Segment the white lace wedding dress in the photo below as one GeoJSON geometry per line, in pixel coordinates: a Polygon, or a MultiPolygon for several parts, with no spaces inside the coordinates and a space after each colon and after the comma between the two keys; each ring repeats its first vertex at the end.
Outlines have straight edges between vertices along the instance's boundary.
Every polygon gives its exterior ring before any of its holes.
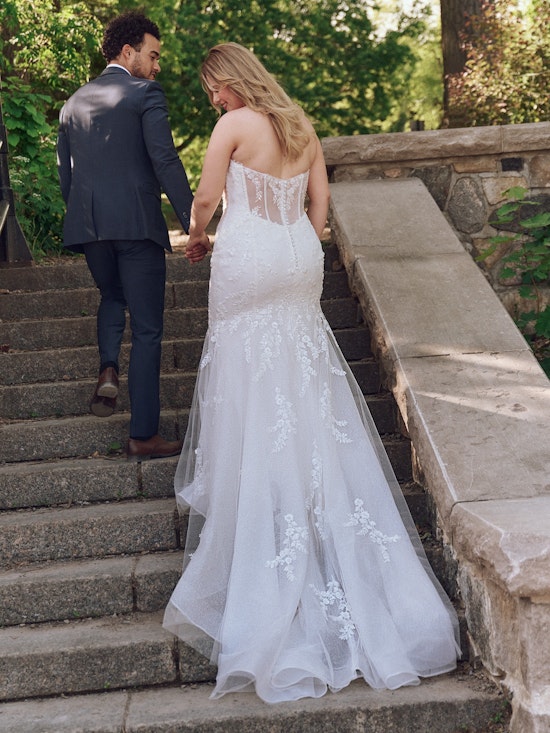
{"type": "Polygon", "coordinates": [[[458,650],[456,616],[427,563],[401,493],[365,403],[319,306],[323,277],[323,250],[303,209],[308,173],[285,180],[259,173],[232,160],[228,171],[224,210],[212,256],[209,302],[209,323],[188,429],[175,480],[179,508],[190,511],[184,571],[165,612],[164,626],[219,665],[213,696],[251,688],[267,703],[318,695],[341,689],[358,676],[375,688],[417,684],[420,679],[454,669],[458,650]]]}

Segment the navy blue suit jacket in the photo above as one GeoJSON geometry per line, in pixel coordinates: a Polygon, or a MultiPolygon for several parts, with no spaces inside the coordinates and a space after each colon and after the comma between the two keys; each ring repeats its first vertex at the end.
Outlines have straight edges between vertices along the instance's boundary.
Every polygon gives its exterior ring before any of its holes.
{"type": "Polygon", "coordinates": [[[67,209],[64,225],[64,246],[75,251],[82,251],[81,244],[92,241],[150,239],[171,251],[167,227],[161,209],[161,189],[166,193],[185,231],[189,229],[192,195],[184,168],[175,149],[169,124],[166,100],[161,86],[155,81],[133,77],[119,67],[107,67],[101,75],[76,91],[61,109],[57,148],[60,185],[67,209]]]}

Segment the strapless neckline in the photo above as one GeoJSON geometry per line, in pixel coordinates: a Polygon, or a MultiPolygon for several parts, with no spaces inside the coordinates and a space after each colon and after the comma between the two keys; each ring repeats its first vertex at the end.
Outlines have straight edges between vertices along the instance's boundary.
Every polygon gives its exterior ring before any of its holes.
{"type": "Polygon", "coordinates": [[[296,174],[287,178],[278,177],[268,173],[257,170],[247,166],[241,162],[231,159],[230,161],[230,165],[234,165],[239,167],[251,173],[269,178],[277,181],[288,182],[294,181],[296,179],[301,178],[309,174],[309,170],[296,174]]]}

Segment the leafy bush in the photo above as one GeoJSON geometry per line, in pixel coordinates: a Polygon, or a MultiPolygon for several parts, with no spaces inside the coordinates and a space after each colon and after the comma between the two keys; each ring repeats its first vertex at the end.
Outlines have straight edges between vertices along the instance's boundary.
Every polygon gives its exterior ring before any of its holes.
{"type": "Polygon", "coordinates": [[[46,94],[35,93],[29,86],[15,76],[4,80],[4,88],[7,92],[4,96],[3,110],[9,150],[16,153],[9,156],[11,185],[15,196],[17,217],[35,259],[42,253],[58,250],[62,244],[62,225],[64,213],[64,204],[60,191],[57,174],[55,146],[56,130],[46,119],[44,108],[52,105],[51,97],[46,94]]]}
{"type": "Polygon", "coordinates": [[[17,217],[35,259],[61,248],[64,205],[58,183],[55,149],[58,113],[63,101],[77,88],[87,80],[92,60],[98,52],[101,24],[91,13],[85,3],[60,4],[51,0],[4,0],[0,6],[0,62],[3,120],[7,131],[11,185],[14,192],[17,217]]]}
{"type": "Polygon", "coordinates": [[[514,233],[500,234],[491,239],[491,245],[478,259],[485,259],[503,245],[513,244],[512,251],[501,260],[505,266],[500,273],[500,279],[518,278],[520,280],[519,295],[528,302],[532,302],[533,307],[517,314],[516,321],[523,334],[531,345],[545,372],[550,375],[550,303],[544,304],[543,289],[550,287],[550,212],[539,212],[529,217],[524,218],[524,211],[530,207],[540,206],[540,202],[526,199],[528,191],[522,187],[514,187],[506,191],[507,202],[497,210],[495,225],[501,228],[508,226],[514,233]]]}
{"type": "Polygon", "coordinates": [[[548,43],[548,25],[550,21],[550,6],[546,0],[531,0],[527,12],[523,12],[509,0],[482,0],[479,13],[469,18],[463,45],[467,60],[464,72],[451,76],[448,80],[449,105],[453,111],[454,126],[476,126],[500,124],[513,124],[546,121],[550,114],[550,99],[548,93],[550,82],[550,47],[548,43]]]}

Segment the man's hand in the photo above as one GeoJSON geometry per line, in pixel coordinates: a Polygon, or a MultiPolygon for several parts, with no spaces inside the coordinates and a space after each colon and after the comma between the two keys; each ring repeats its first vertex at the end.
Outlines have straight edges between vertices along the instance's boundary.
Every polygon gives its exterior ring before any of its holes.
{"type": "Polygon", "coordinates": [[[185,257],[192,263],[196,263],[201,261],[211,251],[212,246],[206,233],[204,233],[199,237],[190,237],[185,249],[185,257]]]}

